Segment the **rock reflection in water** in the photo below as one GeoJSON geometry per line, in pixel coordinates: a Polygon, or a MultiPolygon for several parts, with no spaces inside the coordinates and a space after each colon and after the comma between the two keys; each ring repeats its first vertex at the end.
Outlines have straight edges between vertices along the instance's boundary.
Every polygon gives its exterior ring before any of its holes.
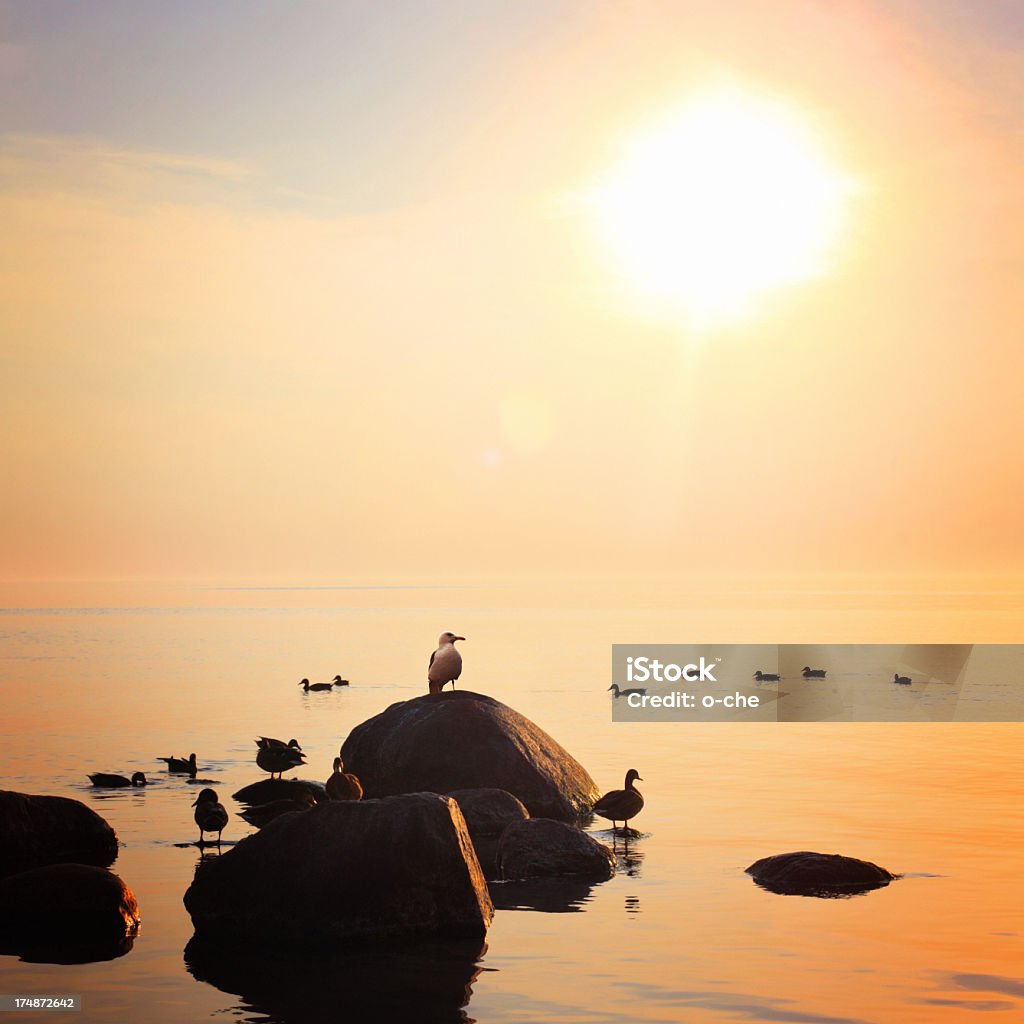
{"type": "Polygon", "coordinates": [[[416,1021],[420,1024],[475,1024],[465,1011],[472,994],[472,984],[482,969],[477,963],[486,951],[486,944],[430,941],[358,949],[340,948],[330,953],[293,953],[280,950],[230,947],[194,937],[184,949],[185,966],[195,978],[243,999],[243,1010],[254,1011],[263,1024],[337,1024],[338,1020],[371,1021],[416,1021]]]}
{"type": "Polygon", "coordinates": [[[583,911],[585,903],[590,900],[594,884],[577,878],[558,878],[490,883],[489,888],[492,901],[497,910],[526,910],[547,913],[570,913],[583,911]]]}
{"type": "Polygon", "coordinates": [[[70,944],[57,941],[45,944],[38,941],[23,944],[0,939],[0,954],[9,954],[18,956],[19,960],[26,963],[66,965],[76,965],[109,961],[125,956],[133,948],[135,936],[127,936],[120,939],[107,942],[82,944],[70,944]]]}

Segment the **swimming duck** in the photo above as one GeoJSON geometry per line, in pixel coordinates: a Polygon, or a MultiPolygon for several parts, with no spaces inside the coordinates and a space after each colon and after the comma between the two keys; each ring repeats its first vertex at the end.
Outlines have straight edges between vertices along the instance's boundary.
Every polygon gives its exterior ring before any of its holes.
{"type": "Polygon", "coordinates": [[[911,677],[901,676],[898,673],[894,674],[894,678],[893,683],[901,685],[910,685],[912,681],[911,677]]]}
{"type": "Polygon", "coordinates": [[[216,791],[211,788],[204,788],[192,805],[195,809],[194,818],[200,830],[199,842],[202,846],[204,833],[217,831],[218,835],[217,843],[220,844],[222,832],[228,821],[228,813],[218,799],[216,791]]]}
{"type": "Polygon", "coordinates": [[[613,831],[617,821],[622,820],[625,828],[628,828],[628,821],[639,813],[645,804],[642,794],[633,786],[634,780],[644,781],[635,769],[630,769],[625,776],[624,789],[611,791],[602,796],[593,807],[593,812],[613,822],[613,831]]]}
{"type": "Polygon", "coordinates": [[[343,679],[340,675],[336,675],[333,680],[333,685],[341,687],[349,686],[350,684],[349,679],[343,679]]]}
{"type": "Polygon", "coordinates": [[[644,696],[647,692],[645,688],[638,688],[620,689],[617,684],[613,683],[608,689],[613,692],[613,697],[616,699],[623,696],[627,697],[634,694],[644,696]]]}
{"type": "Polygon", "coordinates": [[[290,770],[305,763],[304,753],[295,747],[283,745],[279,746],[264,746],[259,748],[256,759],[257,766],[270,773],[272,778],[276,774],[279,778],[284,771],[290,770]]]}
{"type": "Polygon", "coordinates": [[[826,678],[826,670],[822,669],[812,669],[806,666],[802,669],[802,674],[804,678],[826,678]]]}
{"type": "Polygon", "coordinates": [[[169,773],[183,773],[188,774],[194,778],[197,773],[197,759],[195,753],[191,753],[188,759],[184,759],[175,757],[161,757],[156,759],[163,761],[167,764],[169,773]]]}
{"type": "Polygon", "coordinates": [[[275,738],[261,736],[255,740],[257,747],[262,748],[270,748],[274,747],[291,748],[301,753],[302,749],[297,740],[293,738],[286,743],[285,742],[275,738]]]}
{"type": "Polygon", "coordinates": [[[454,690],[456,680],[460,677],[463,665],[461,653],[454,646],[456,641],[467,639],[447,630],[439,636],[437,649],[431,654],[428,666],[428,688],[430,693],[439,693],[447,683],[451,682],[454,690]]]}
{"type": "Polygon", "coordinates": [[[764,673],[759,670],[754,673],[753,678],[759,682],[778,682],[781,678],[779,674],[774,674],[764,673]]]}
{"type": "Polygon", "coordinates": [[[303,686],[304,692],[315,691],[327,691],[332,689],[334,684],[333,682],[320,683],[311,684],[307,678],[303,678],[298,685],[303,686]]]}
{"type": "Polygon", "coordinates": [[[328,797],[332,800],[360,800],[363,795],[363,789],[359,780],[355,775],[344,772],[344,764],[341,757],[335,757],[333,765],[333,773],[326,783],[326,790],[328,797]]]}
{"type": "Polygon", "coordinates": [[[281,799],[253,807],[241,813],[240,817],[258,828],[262,828],[281,815],[297,811],[305,811],[316,805],[316,800],[311,793],[307,792],[293,799],[281,799]]]}
{"type": "Polygon", "coordinates": [[[112,788],[142,787],[148,784],[143,772],[135,772],[130,779],[122,775],[103,773],[93,773],[88,776],[93,786],[99,787],[112,788]]]}

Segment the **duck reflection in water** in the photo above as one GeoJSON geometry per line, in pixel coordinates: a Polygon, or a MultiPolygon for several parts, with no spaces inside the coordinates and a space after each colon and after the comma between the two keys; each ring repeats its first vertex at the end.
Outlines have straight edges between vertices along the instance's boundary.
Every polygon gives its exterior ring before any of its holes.
{"type": "Polygon", "coordinates": [[[612,851],[616,859],[616,872],[631,877],[641,877],[641,867],[644,855],[637,842],[637,836],[626,833],[621,838],[613,831],[612,851]]]}
{"type": "Polygon", "coordinates": [[[186,968],[196,979],[242,999],[241,1012],[259,1014],[262,1021],[313,1024],[336,1024],[340,1021],[419,1021],[443,1024],[476,1024],[465,1010],[472,996],[472,985],[482,969],[478,962],[487,950],[480,942],[432,941],[336,948],[328,954],[226,946],[193,936],[183,951],[186,968]]]}

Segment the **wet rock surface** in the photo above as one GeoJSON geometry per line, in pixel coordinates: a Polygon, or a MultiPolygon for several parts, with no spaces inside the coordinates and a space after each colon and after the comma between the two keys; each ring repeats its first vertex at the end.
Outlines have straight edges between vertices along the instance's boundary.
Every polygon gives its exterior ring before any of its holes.
{"type": "Polygon", "coordinates": [[[508,826],[502,835],[497,853],[497,861],[502,879],[519,880],[572,876],[596,881],[608,879],[615,873],[615,857],[611,850],[582,831],[562,822],[540,818],[532,818],[508,826]]]}
{"type": "Polygon", "coordinates": [[[885,886],[899,877],[874,863],[836,854],[824,854],[806,851],[801,851],[762,858],[745,869],[759,886],[775,893],[786,895],[802,895],[829,898],[852,896],[885,886]]]}
{"type": "Polygon", "coordinates": [[[78,800],[63,797],[30,795],[12,791],[0,790],[0,876],[49,864],[74,863],[106,867],[115,861],[118,851],[117,833],[101,816],[78,800]]]}
{"type": "Polygon", "coordinates": [[[199,937],[241,943],[310,946],[326,941],[348,941],[421,935],[483,939],[494,909],[458,803],[430,792],[373,800],[322,803],[306,812],[282,816],[220,857],[199,866],[184,899],[199,937]]]}
{"type": "Polygon", "coordinates": [[[496,788],[512,793],[532,815],[571,821],[590,810],[599,793],[591,776],[563,747],[527,718],[493,698],[470,691],[460,690],[424,696],[392,705],[383,712],[356,727],[347,738],[341,752],[347,769],[358,776],[368,798],[423,791],[443,793],[467,789],[496,788]]]}

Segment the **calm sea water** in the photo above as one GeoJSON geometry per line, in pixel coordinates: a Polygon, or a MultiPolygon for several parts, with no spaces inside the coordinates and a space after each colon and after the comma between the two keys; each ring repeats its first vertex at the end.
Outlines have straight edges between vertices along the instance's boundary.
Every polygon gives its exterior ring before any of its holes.
{"type": "MultiPolygon", "coordinates": [[[[81,993],[84,1020],[193,1021],[222,1016],[286,1022],[356,1019],[504,1022],[763,1021],[811,1024],[1017,1020],[1024,1015],[1024,726],[1017,724],[863,724],[787,723],[612,724],[607,690],[612,642],[1021,642],[1024,586],[1019,578],[968,579],[615,581],[269,589],[230,589],[176,585],[4,588],[0,625],[4,787],[83,799],[111,822],[124,844],[115,867],[139,899],[144,924],[131,952],[112,962],[61,966],[0,957],[0,994],[81,993]],[[463,687],[494,695],[535,720],[583,763],[603,789],[618,788],[628,767],[639,769],[647,805],[634,824],[644,835],[619,850],[619,873],[607,883],[501,895],[485,948],[438,960],[430,949],[404,956],[303,957],[275,965],[276,954],[226,961],[195,946],[182,899],[199,857],[191,808],[197,788],[162,771],[159,755],[197,753],[202,771],[232,813],[225,841],[250,834],[229,794],[258,777],[253,739],[261,734],[300,738],[309,759],[308,777],[327,779],[338,744],[352,727],[392,703],[425,692],[425,663],[440,631],[450,628],[466,636],[463,687]],[[758,889],[742,869],[759,857],[801,848],[871,859],[907,876],[885,889],[843,901],[776,896],[758,889]],[[87,772],[141,770],[153,783],[143,791],[98,792],[88,785],[87,772]],[[353,681],[347,691],[303,694],[298,679],[328,680],[337,672],[353,681]]],[[[593,834],[612,843],[599,821],[593,834]]]]}

